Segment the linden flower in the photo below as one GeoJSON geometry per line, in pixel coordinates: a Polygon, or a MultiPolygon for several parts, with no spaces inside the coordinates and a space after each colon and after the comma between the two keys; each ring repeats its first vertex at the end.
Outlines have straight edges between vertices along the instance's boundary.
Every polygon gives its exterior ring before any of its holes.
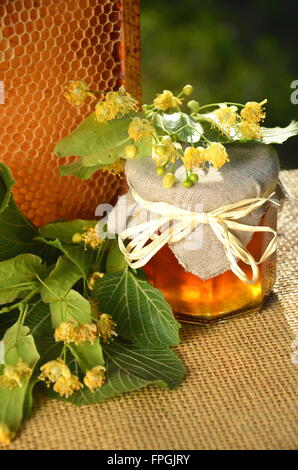
{"type": "Polygon", "coordinates": [[[87,85],[82,81],[71,81],[66,88],[64,95],[70,104],[77,106],[81,106],[85,100],[87,96],[92,96],[90,97],[94,98],[94,95],[87,90],[87,85]]]}
{"type": "Polygon", "coordinates": [[[98,321],[97,322],[97,330],[98,334],[103,341],[108,343],[113,339],[112,337],[118,335],[115,331],[114,327],[116,327],[116,323],[115,323],[110,315],[104,313],[102,314],[101,314],[98,321]]]}
{"type": "Polygon", "coordinates": [[[133,118],[129,126],[128,131],[129,136],[136,141],[140,140],[144,137],[149,137],[152,135],[153,129],[152,125],[150,121],[146,119],[143,119],[136,117],[134,118],[133,118]]]}
{"type": "Polygon", "coordinates": [[[174,163],[180,155],[179,150],[183,149],[182,148],[180,143],[173,143],[169,136],[164,136],[161,141],[161,143],[156,145],[154,148],[153,158],[158,166],[161,166],[169,162],[174,163]]]}
{"type": "Polygon", "coordinates": [[[44,381],[49,388],[50,384],[56,382],[63,378],[68,380],[71,376],[71,372],[69,368],[61,358],[57,358],[56,360],[53,360],[46,363],[40,368],[41,372],[42,372],[39,377],[39,380],[44,381]]]}
{"type": "Polygon", "coordinates": [[[75,329],[77,325],[77,323],[73,322],[62,322],[59,327],[55,329],[54,337],[56,342],[63,341],[67,343],[69,343],[73,341],[73,337],[75,334],[75,329]]]}
{"type": "Polygon", "coordinates": [[[196,148],[192,147],[187,147],[184,152],[183,161],[185,167],[190,170],[194,168],[198,168],[201,165],[206,162],[207,158],[207,153],[205,148],[201,147],[196,148]]]}
{"type": "Polygon", "coordinates": [[[95,112],[96,120],[99,122],[106,122],[116,118],[116,117],[120,117],[130,111],[137,111],[138,107],[138,103],[130,94],[126,92],[125,88],[122,85],[117,92],[108,92],[105,97],[104,101],[99,102],[96,106],[95,112]]]}
{"type": "Polygon", "coordinates": [[[263,106],[266,102],[267,104],[267,99],[266,99],[259,103],[257,102],[247,102],[244,108],[242,109],[241,114],[242,119],[248,123],[253,124],[257,124],[259,123],[265,118],[266,114],[264,108],[263,110],[263,106]]]}
{"type": "Polygon", "coordinates": [[[250,123],[247,121],[242,121],[238,126],[238,130],[240,131],[241,135],[244,139],[253,140],[257,140],[261,139],[262,135],[260,126],[258,124],[250,123]]]}
{"type": "Polygon", "coordinates": [[[105,367],[101,366],[96,366],[91,369],[91,370],[87,371],[87,372],[83,380],[84,384],[89,388],[89,390],[93,392],[95,389],[100,387],[104,384],[105,380],[105,367]]]}
{"type": "Polygon", "coordinates": [[[104,273],[99,272],[95,272],[89,277],[88,282],[88,288],[89,290],[93,290],[95,283],[98,279],[102,279],[104,277],[104,273]]]}
{"type": "Polygon", "coordinates": [[[173,108],[181,105],[182,101],[178,98],[174,96],[172,92],[168,90],[164,90],[162,94],[157,94],[157,96],[152,103],[156,106],[155,107],[164,111],[168,110],[169,108],[173,108]]]}
{"type": "Polygon", "coordinates": [[[80,324],[73,322],[62,322],[58,328],[56,328],[54,336],[56,341],[62,341],[66,343],[74,342],[77,345],[87,341],[94,342],[97,336],[97,329],[95,324],[80,324]]]}
{"type": "Polygon", "coordinates": [[[21,360],[14,366],[8,365],[4,367],[2,376],[0,376],[0,386],[4,386],[12,390],[18,387],[23,387],[22,379],[30,377],[32,371],[30,367],[26,363],[21,360]]]}
{"type": "Polygon", "coordinates": [[[94,249],[95,249],[104,242],[103,241],[103,240],[99,238],[99,237],[95,228],[90,226],[88,228],[88,226],[83,228],[84,232],[82,235],[82,239],[85,245],[85,250],[87,249],[87,245],[89,245],[94,249]]]}
{"type": "Polygon", "coordinates": [[[222,144],[214,142],[209,145],[206,150],[207,152],[207,160],[212,164],[215,169],[218,169],[222,167],[225,163],[229,161],[228,153],[227,153],[226,149],[222,144]]]}
{"type": "Polygon", "coordinates": [[[95,324],[91,323],[89,324],[81,324],[76,327],[72,340],[76,345],[88,341],[92,344],[95,340],[97,337],[97,327],[95,324]]]}
{"type": "Polygon", "coordinates": [[[55,392],[56,392],[61,396],[69,397],[70,396],[76,391],[81,390],[79,389],[83,388],[83,384],[79,381],[78,377],[72,374],[71,374],[69,378],[62,377],[55,383],[53,388],[55,392]]]}
{"type": "Polygon", "coordinates": [[[15,433],[10,430],[8,426],[4,423],[0,423],[0,443],[5,444],[7,445],[11,443],[11,442],[15,436],[15,433]]]}
{"type": "Polygon", "coordinates": [[[219,110],[218,108],[214,113],[220,127],[222,127],[224,131],[228,132],[232,129],[231,128],[235,126],[237,119],[238,115],[237,114],[237,109],[239,109],[235,106],[228,106],[224,104],[220,104],[219,110]]]}
{"type": "Polygon", "coordinates": [[[106,171],[112,174],[121,178],[123,178],[125,162],[125,159],[120,159],[115,162],[111,164],[105,166],[101,168],[101,171],[106,171]]]}

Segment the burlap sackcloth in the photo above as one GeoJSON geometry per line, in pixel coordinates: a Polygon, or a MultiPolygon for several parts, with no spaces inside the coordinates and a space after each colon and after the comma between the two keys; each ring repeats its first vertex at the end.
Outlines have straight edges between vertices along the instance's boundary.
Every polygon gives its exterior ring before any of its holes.
{"type": "Polygon", "coordinates": [[[135,392],[128,393],[102,403],[78,408],[69,404],[47,399],[39,388],[35,395],[33,415],[25,422],[11,448],[19,450],[97,449],[117,450],[142,449],[175,449],[179,450],[200,449],[298,449],[298,407],[297,378],[298,366],[291,362],[292,344],[294,337],[298,338],[298,321],[297,314],[298,296],[297,239],[298,217],[298,170],[281,172],[281,179],[289,193],[290,199],[285,205],[279,221],[278,275],[274,291],[262,311],[235,318],[209,326],[182,325],[181,344],[176,350],[187,368],[187,378],[177,389],[168,392],[152,386],[135,392]]]}
{"type": "MultiPolygon", "coordinates": [[[[267,197],[274,191],[278,180],[279,164],[277,155],[273,147],[256,143],[230,144],[226,146],[231,161],[218,171],[211,167],[207,175],[201,170],[196,170],[199,177],[199,183],[187,189],[181,184],[185,177],[185,170],[183,166],[178,164],[175,175],[179,183],[169,189],[165,189],[162,185],[162,179],[155,172],[156,165],[152,158],[133,160],[127,160],[125,168],[125,172],[128,184],[143,200],[154,202],[166,202],[184,209],[202,212],[208,212],[226,205],[250,198],[267,197]]],[[[211,227],[206,224],[199,224],[190,236],[197,236],[190,247],[190,237],[184,239],[169,246],[179,262],[186,271],[194,274],[205,280],[221,274],[231,268],[223,246],[214,233],[211,227]]],[[[133,211],[139,207],[129,190],[126,195],[122,196],[111,213],[108,220],[108,230],[112,233],[119,233],[128,228],[150,219],[154,220],[158,215],[150,214],[145,209],[133,211]]],[[[265,209],[265,205],[236,221],[251,226],[257,225],[265,209]]],[[[232,231],[246,247],[252,236],[252,232],[232,231]]]]}

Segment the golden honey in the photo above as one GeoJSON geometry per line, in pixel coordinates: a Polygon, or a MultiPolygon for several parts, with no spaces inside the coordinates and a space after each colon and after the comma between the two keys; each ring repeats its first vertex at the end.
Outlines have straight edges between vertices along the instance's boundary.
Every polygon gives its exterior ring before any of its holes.
{"type": "MultiPolygon", "coordinates": [[[[178,319],[184,321],[195,323],[207,323],[220,320],[229,316],[247,312],[260,308],[274,285],[276,272],[276,254],[271,255],[266,261],[259,266],[260,271],[258,281],[254,284],[244,284],[231,270],[205,281],[191,273],[185,271],[176,259],[167,244],[148,262],[144,268],[150,283],[161,291],[173,309],[178,319]]],[[[256,260],[260,259],[272,235],[265,232],[256,232],[247,247],[256,260]]],[[[277,207],[269,206],[262,218],[259,225],[266,225],[276,230],[277,220],[277,207]]],[[[238,263],[250,279],[251,275],[251,269],[242,262],[238,263]]],[[[199,256],[199,252],[193,255],[199,256]]]]}

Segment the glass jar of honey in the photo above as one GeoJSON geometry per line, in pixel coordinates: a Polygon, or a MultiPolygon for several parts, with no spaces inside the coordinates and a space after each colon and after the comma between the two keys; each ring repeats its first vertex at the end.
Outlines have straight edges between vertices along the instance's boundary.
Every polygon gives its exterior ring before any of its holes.
{"type": "MultiPolygon", "coordinates": [[[[266,261],[259,265],[259,276],[257,282],[253,284],[245,284],[230,270],[207,280],[203,280],[190,272],[186,272],[166,244],[143,268],[150,283],[162,292],[173,309],[175,315],[179,320],[192,323],[209,323],[221,320],[234,315],[246,313],[260,309],[274,286],[276,275],[276,253],[272,254],[266,261]]],[[[247,246],[248,250],[256,260],[260,259],[272,236],[269,232],[256,232],[247,246]]],[[[259,226],[268,226],[276,231],[278,209],[276,205],[269,205],[260,221],[259,226]]],[[[251,277],[251,268],[240,260],[239,265],[248,277],[251,277]]],[[[279,186],[278,198],[281,206],[286,196],[279,186]]],[[[199,251],[195,254],[199,257],[199,251]]]]}

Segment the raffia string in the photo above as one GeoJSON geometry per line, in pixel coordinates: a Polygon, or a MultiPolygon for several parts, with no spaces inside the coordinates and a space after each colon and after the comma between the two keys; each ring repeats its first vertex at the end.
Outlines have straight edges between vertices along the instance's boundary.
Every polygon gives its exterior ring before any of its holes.
{"type": "Polygon", "coordinates": [[[246,199],[208,212],[198,212],[186,210],[165,202],[152,202],[144,200],[132,189],[132,195],[139,206],[136,210],[145,209],[150,212],[159,215],[157,219],[151,220],[129,228],[121,232],[118,239],[120,249],[129,265],[133,268],[139,268],[143,266],[166,244],[173,244],[185,238],[200,224],[209,224],[217,238],[222,243],[232,271],[241,281],[247,284],[253,284],[257,281],[259,274],[258,266],[275,252],[277,245],[277,232],[269,226],[251,226],[234,221],[247,215],[267,202],[279,205],[275,200],[270,199],[275,193],[271,194],[267,197],[246,199]],[[257,262],[239,239],[229,229],[240,231],[251,232],[270,232],[273,236],[261,258],[257,262]],[[236,262],[238,258],[251,267],[252,275],[251,280],[236,262]],[[126,246],[124,242],[129,239],[131,240],[126,246]]]}

